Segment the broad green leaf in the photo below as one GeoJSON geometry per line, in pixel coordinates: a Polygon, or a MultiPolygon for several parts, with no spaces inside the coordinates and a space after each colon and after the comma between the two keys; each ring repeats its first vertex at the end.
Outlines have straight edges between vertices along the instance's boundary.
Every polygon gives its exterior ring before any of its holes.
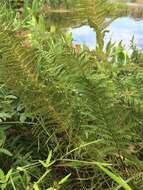
{"type": "Polygon", "coordinates": [[[34,190],[40,190],[38,184],[36,183],[34,183],[34,187],[33,185],[34,190]]]}
{"type": "Polygon", "coordinates": [[[3,184],[8,182],[9,179],[12,173],[12,169],[10,169],[6,175],[4,173],[1,169],[0,172],[0,183],[4,183],[3,184]]]}
{"type": "Polygon", "coordinates": [[[9,95],[5,97],[8,99],[17,99],[17,97],[13,95],[9,95]]]}
{"type": "Polygon", "coordinates": [[[117,176],[110,171],[106,168],[99,164],[96,165],[103,171],[116,182],[120,185],[126,190],[132,190],[132,189],[122,178],[117,176]]]}
{"type": "Polygon", "coordinates": [[[12,169],[10,169],[6,175],[6,180],[7,182],[12,174],[12,169]]]}
{"type": "Polygon", "coordinates": [[[5,175],[3,171],[3,170],[0,169],[0,183],[4,183],[3,182],[5,179],[5,175]]]}
{"type": "Polygon", "coordinates": [[[55,188],[51,187],[47,189],[45,190],[57,190],[55,188]]]}
{"type": "Polygon", "coordinates": [[[6,120],[7,118],[11,118],[12,115],[8,113],[4,112],[1,112],[0,114],[0,118],[6,120]]]}
{"type": "Polygon", "coordinates": [[[21,172],[19,171],[25,172],[26,170],[22,167],[17,167],[17,169],[16,167],[17,171],[21,172]]]}
{"type": "Polygon", "coordinates": [[[25,122],[27,118],[27,115],[24,113],[23,112],[20,116],[20,122],[25,122]]]}

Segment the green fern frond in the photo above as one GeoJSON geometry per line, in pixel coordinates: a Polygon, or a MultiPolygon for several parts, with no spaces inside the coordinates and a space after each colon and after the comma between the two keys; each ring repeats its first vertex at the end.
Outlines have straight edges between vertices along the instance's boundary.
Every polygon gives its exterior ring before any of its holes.
{"type": "MultiPolygon", "coordinates": [[[[42,108],[44,113],[46,114],[50,114],[52,118],[54,123],[60,127],[67,133],[67,129],[65,127],[60,115],[51,104],[50,100],[48,98],[48,91],[45,85],[40,82],[40,80],[38,70],[38,61],[37,52],[31,48],[27,49],[23,46],[23,42],[18,40],[15,33],[7,29],[7,26],[2,23],[0,29],[0,52],[1,56],[0,67],[0,78],[1,82],[2,82],[9,86],[9,88],[13,89],[17,95],[23,97],[23,102],[26,102],[26,104],[32,112],[32,110],[37,112],[35,113],[38,113],[42,108]],[[27,96],[23,96],[27,94],[27,96]]],[[[57,93],[60,95],[58,91],[57,93]]]]}

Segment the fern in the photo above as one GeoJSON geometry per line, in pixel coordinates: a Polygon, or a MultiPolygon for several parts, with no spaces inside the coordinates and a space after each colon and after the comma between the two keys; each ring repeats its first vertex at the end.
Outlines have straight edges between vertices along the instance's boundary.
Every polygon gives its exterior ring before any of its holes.
{"type": "MultiPolygon", "coordinates": [[[[24,40],[17,38],[15,29],[12,23],[8,21],[7,17],[5,18],[1,11],[0,28],[0,83],[13,95],[18,99],[12,101],[10,105],[13,109],[17,111],[14,116],[14,121],[19,120],[18,110],[24,114],[20,117],[21,122],[17,123],[15,127],[16,131],[13,135],[9,135],[8,141],[17,149],[13,150],[9,143],[8,147],[14,151],[13,165],[15,168],[19,163],[26,164],[42,157],[46,158],[47,154],[47,150],[52,149],[56,161],[55,166],[49,180],[43,181],[43,187],[47,187],[52,177],[57,178],[57,174],[62,175],[72,172],[72,175],[77,179],[73,185],[68,184],[65,188],[78,189],[102,189],[106,186],[108,190],[115,187],[115,183],[97,168],[91,164],[93,161],[108,162],[113,164],[113,171],[126,179],[132,177],[142,170],[142,162],[137,155],[142,148],[142,137],[140,133],[143,121],[142,116],[142,67],[132,64],[130,60],[125,64],[115,64],[114,55],[110,55],[111,57],[101,64],[96,56],[93,56],[95,52],[90,52],[84,49],[80,49],[78,54],[70,48],[70,44],[66,44],[64,38],[57,39],[57,35],[50,35],[46,38],[36,39],[37,47],[31,45],[25,49],[24,40]],[[79,160],[82,162],[77,164],[67,164],[66,159],[71,160],[79,160]],[[88,164],[80,164],[87,161],[88,164]],[[100,64],[100,69],[96,66],[100,64]],[[19,105],[12,106],[17,103],[19,105]],[[36,144],[38,141],[38,149],[36,144]],[[29,118],[25,116],[28,114],[29,118]],[[13,142],[15,136],[17,137],[13,142]],[[132,150],[130,149],[132,144],[132,150]]],[[[36,172],[34,168],[29,171],[34,172],[39,178],[41,171],[36,172]]],[[[9,122],[13,119],[12,115],[9,122]]],[[[4,125],[3,119],[1,125],[4,125]]]]}
{"type": "Polygon", "coordinates": [[[77,12],[75,17],[78,18],[83,21],[84,19],[94,30],[95,28],[96,34],[96,55],[100,61],[101,59],[102,61],[107,59],[106,55],[104,52],[105,45],[104,42],[104,37],[106,32],[109,32],[107,31],[107,27],[115,18],[115,16],[111,16],[110,13],[113,12],[113,7],[111,3],[107,0],[101,0],[103,1],[97,0],[89,0],[87,1],[83,0],[84,1],[79,1],[76,6],[77,12]],[[108,16],[110,15],[110,17],[108,16]]]}

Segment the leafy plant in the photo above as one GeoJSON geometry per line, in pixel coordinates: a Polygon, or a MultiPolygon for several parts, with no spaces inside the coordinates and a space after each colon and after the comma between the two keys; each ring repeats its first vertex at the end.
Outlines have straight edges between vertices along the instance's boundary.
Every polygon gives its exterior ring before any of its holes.
{"type": "MultiPolygon", "coordinates": [[[[142,161],[141,156],[143,144],[142,137],[143,132],[142,127],[143,121],[142,117],[143,111],[143,94],[142,81],[143,77],[142,64],[136,64],[136,61],[128,56],[121,44],[115,49],[110,41],[105,51],[103,60],[100,53],[104,50],[98,51],[97,47],[95,51],[90,52],[87,48],[80,48],[78,52],[72,48],[72,44],[71,36],[61,36],[55,32],[47,32],[45,37],[44,32],[39,33],[34,26],[33,30],[35,36],[34,40],[26,37],[30,45],[25,47],[25,38],[17,36],[17,31],[13,22],[13,13],[8,13],[7,9],[2,6],[0,13],[0,82],[1,86],[0,107],[0,124],[3,128],[1,133],[1,147],[13,153],[11,157],[3,154],[0,160],[2,164],[1,172],[2,178],[6,178],[4,173],[10,172],[6,181],[2,184],[3,188],[14,189],[64,189],[86,189],[95,190],[107,189],[107,190],[123,188],[129,190],[133,187],[142,186],[141,175],[142,177],[142,161]],[[46,153],[49,152],[48,159],[46,153]]],[[[101,22],[105,19],[104,13],[101,22]]],[[[40,18],[42,24],[44,20],[40,18]]],[[[30,32],[30,37],[34,35],[30,32]]]]}

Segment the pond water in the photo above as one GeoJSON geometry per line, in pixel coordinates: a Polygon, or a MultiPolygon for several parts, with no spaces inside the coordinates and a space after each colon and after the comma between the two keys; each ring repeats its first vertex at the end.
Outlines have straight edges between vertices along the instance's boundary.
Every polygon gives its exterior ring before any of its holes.
{"type": "MultiPolygon", "coordinates": [[[[109,30],[109,32],[107,32],[104,39],[105,43],[105,44],[111,39],[112,42],[114,43],[118,43],[122,40],[122,44],[128,49],[130,48],[132,38],[134,37],[134,41],[136,45],[138,48],[143,50],[143,19],[140,19],[138,20],[131,17],[120,17],[115,20],[108,26],[107,30],[109,30]]],[[[92,28],[88,25],[84,25],[79,27],[69,29],[70,32],[72,32],[73,38],[73,43],[75,44],[79,44],[83,45],[84,44],[90,48],[90,49],[94,49],[96,44],[96,33],[93,28],[92,28]]]]}
{"type": "MultiPolygon", "coordinates": [[[[113,16],[108,12],[102,20],[101,27],[102,29],[102,24],[107,20],[114,20],[105,28],[103,29],[108,30],[104,38],[104,42],[105,44],[110,40],[114,43],[118,43],[122,40],[122,44],[126,47],[124,48],[129,49],[131,45],[131,41],[134,36],[134,43],[136,44],[137,48],[143,50],[143,0],[136,0],[136,1],[136,2],[131,5],[127,5],[127,10],[125,9],[121,9],[121,12],[117,12],[115,8],[113,11],[118,13],[117,14],[116,19],[111,17],[113,16]],[[138,1],[142,1],[140,5],[137,1],[138,1]]],[[[94,49],[96,45],[96,32],[95,28],[96,28],[92,21],[92,18],[96,23],[96,19],[98,20],[100,14],[100,10],[98,9],[106,9],[105,5],[101,4],[102,7],[99,6],[96,10],[93,6],[90,12],[88,9],[88,2],[87,4],[84,8],[86,9],[84,10],[81,15],[80,15],[79,11],[76,16],[73,10],[73,13],[58,13],[57,11],[50,15],[49,16],[47,22],[50,24],[57,26],[58,30],[59,28],[63,31],[67,32],[71,32],[73,37],[73,43],[76,44],[85,45],[89,47],[90,49],[94,49]]],[[[91,3],[92,1],[93,0],[88,0],[86,1],[91,3]]],[[[127,4],[128,0],[123,0],[127,4]]],[[[119,1],[117,0],[110,0],[113,1],[119,1]]],[[[96,25],[99,25],[97,21],[96,25]]]]}

